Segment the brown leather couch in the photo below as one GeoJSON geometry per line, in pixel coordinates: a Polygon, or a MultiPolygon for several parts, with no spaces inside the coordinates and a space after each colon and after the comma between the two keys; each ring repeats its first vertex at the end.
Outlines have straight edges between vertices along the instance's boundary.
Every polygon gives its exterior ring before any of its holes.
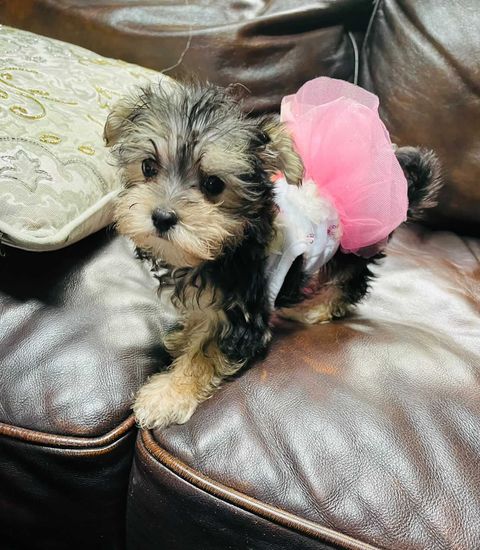
{"type": "Polygon", "coordinates": [[[61,251],[40,254],[4,248],[0,263],[0,549],[175,549],[440,549],[475,550],[480,548],[480,137],[480,12],[477,0],[383,0],[195,2],[61,0],[0,1],[0,22],[81,44],[93,50],[160,69],[174,65],[181,56],[191,27],[193,38],[180,66],[220,82],[241,81],[252,90],[251,107],[257,110],[275,109],[281,96],[294,90],[305,80],[321,73],[357,81],[380,95],[383,116],[397,144],[419,144],[435,148],[443,160],[446,182],[440,206],[427,220],[428,226],[403,227],[396,235],[369,297],[349,319],[307,329],[289,324],[279,325],[270,355],[233,380],[202,405],[187,424],[160,431],[137,432],[129,409],[134,392],[151,373],[166,366],[160,338],[172,319],[170,310],[156,299],[150,274],[111,230],[103,231],[61,251]]]}

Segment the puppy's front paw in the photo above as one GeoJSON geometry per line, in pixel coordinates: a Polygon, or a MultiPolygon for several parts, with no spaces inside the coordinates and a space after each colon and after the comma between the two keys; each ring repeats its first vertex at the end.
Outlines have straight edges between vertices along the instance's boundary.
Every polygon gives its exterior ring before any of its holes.
{"type": "Polygon", "coordinates": [[[188,421],[198,405],[198,401],[192,394],[187,391],[182,391],[182,387],[175,384],[175,380],[171,373],[162,373],[152,376],[146,384],[142,387],[138,393],[133,408],[138,425],[142,428],[150,429],[157,428],[162,428],[172,424],[182,424],[188,421]]]}

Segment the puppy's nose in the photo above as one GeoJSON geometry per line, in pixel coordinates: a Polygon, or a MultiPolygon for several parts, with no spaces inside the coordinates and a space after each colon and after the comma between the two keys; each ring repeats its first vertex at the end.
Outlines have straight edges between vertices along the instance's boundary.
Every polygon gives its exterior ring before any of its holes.
{"type": "Polygon", "coordinates": [[[169,211],[161,209],[155,209],[152,214],[152,220],[153,224],[157,230],[161,233],[167,232],[170,229],[177,223],[178,219],[177,215],[173,211],[169,211]]]}

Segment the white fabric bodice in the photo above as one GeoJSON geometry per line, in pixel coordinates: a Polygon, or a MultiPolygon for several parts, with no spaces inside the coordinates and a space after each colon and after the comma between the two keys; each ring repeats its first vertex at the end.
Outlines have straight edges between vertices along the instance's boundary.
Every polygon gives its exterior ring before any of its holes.
{"type": "Polygon", "coordinates": [[[320,195],[314,183],[308,180],[300,187],[289,185],[284,178],[280,178],[275,181],[275,201],[279,210],[275,220],[276,235],[270,247],[267,265],[267,275],[269,291],[269,301],[272,308],[279,293],[290,267],[298,256],[304,254],[304,270],[311,276],[330,260],[338,249],[341,235],[341,231],[338,213],[328,198],[320,195]]]}

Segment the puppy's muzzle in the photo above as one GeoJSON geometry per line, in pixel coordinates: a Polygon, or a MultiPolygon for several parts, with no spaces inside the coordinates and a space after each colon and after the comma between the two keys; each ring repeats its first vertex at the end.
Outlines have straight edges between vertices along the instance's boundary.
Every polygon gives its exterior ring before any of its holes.
{"type": "Polygon", "coordinates": [[[178,218],[175,212],[156,208],[152,214],[152,222],[154,226],[157,230],[159,234],[165,234],[178,222],[178,218]]]}

